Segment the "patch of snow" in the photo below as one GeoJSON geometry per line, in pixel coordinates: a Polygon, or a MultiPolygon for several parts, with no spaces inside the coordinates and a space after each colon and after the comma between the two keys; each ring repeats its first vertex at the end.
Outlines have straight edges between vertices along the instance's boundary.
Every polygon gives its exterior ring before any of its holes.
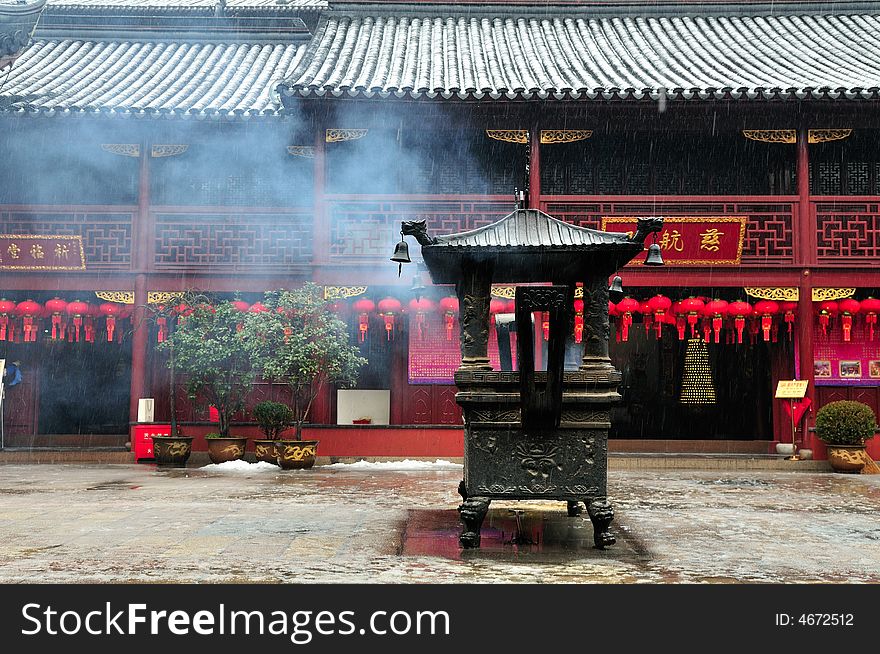
{"type": "Polygon", "coordinates": [[[204,471],[209,472],[228,473],[226,472],[237,473],[264,472],[276,472],[280,470],[278,466],[268,462],[263,461],[252,463],[243,460],[227,461],[220,464],[208,464],[200,469],[204,471]]]}
{"type": "Polygon", "coordinates": [[[330,469],[363,470],[404,471],[427,470],[457,470],[463,468],[462,464],[455,463],[440,459],[433,461],[420,461],[407,459],[399,461],[371,462],[363,460],[351,464],[339,463],[332,464],[321,467],[330,469]]]}

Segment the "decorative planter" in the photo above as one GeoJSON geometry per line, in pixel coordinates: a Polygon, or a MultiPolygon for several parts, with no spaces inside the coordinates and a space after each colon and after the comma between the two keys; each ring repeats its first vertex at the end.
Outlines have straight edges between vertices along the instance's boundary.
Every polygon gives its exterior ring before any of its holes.
{"type": "Polygon", "coordinates": [[[193,437],[169,436],[164,436],[152,435],[155,462],[160,466],[175,467],[185,467],[188,459],[192,451],[192,445],[193,437]]]}
{"type": "Polygon", "coordinates": [[[787,456],[792,456],[794,453],[794,445],[791,443],[776,443],[776,450],[777,454],[787,456]]]}
{"type": "Polygon", "coordinates": [[[828,444],[828,460],[835,472],[846,473],[860,473],[866,463],[864,446],[840,445],[832,445],[828,444]]]}
{"type": "Polygon", "coordinates": [[[275,440],[259,439],[254,439],[254,453],[257,461],[268,462],[277,465],[277,458],[275,452],[275,440]]]}
{"type": "Polygon", "coordinates": [[[209,455],[212,463],[217,464],[241,459],[244,455],[247,442],[247,437],[227,437],[225,438],[210,438],[206,440],[209,455]]]}
{"type": "Polygon", "coordinates": [[[319,441],[310,441],[282,440],[275,442],[275,451],[277,464],[283,469],[303,469],[310,468],[315,464],[316,452],[319,441]]]}

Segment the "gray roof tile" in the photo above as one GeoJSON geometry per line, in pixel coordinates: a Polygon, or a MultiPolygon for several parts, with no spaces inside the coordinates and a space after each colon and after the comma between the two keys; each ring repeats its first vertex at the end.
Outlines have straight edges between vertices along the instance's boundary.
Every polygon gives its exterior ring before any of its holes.
{"type": "Polygon", "coordinates": [[[0,93],[0,106],[20,98],[5,110],[19,114],[38,113],[105,113],[122,116],[195,115],[201,117],[276,114],[280,107],[271,99],[272,88],[295,68],[306,46],[286,43],[145,42],[133,41],[37,40],[26,50],[13,67],[0,93]]]}
{"type": "Polygon", "coordinates": [[[876,98],[880,84],[880,12],[844,14],[738,15],[635,15],[594,17],[573,7],[539,16],[477,14],[385,12],[377,16],[327,12],[298,68],[280,88],[286,96],[398,96],[451,98],[518,98],[656,99],[662,92],[673,98],[702,99],[731,97],[738,99],[815,97],[876,98]]]}

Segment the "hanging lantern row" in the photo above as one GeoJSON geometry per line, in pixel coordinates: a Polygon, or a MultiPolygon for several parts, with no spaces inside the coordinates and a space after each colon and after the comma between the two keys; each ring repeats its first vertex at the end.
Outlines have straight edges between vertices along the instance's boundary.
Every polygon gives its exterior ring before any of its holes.
{"type": "Polygon", "coordinates": [[[818,322],[824,337],[829,337],[829,332],[833,329],[835,320],[839,319],[843,340],[847,342],[851,340],[852,330],[856,316],[860,314],[864,316],[864,323],[868,332],[869,340],[874,340],[877,326],[877,318],[880,313],[880,299],[869,297],[860,301],[850,298],[837,301],[825,301],[814,304],[814,310],[818,317],[818,322]]]}
{"type": "Polygon", "coordinates": [[[134,310],[132,306],[108,302],[96,305],[77,300],[70,302],[56,297],[42,305],[30,299],[18,303],[5,299],[0,299],[0,341],[32,343],[37,341],[42,328],[42,322],[48,320],[47,329],[51,341],[84,342],[94,343],[97,339],[98,321],[103,319],[107,343],[121,340],[117,327],[118,321],[129,318],[134,310]]]}
{"type": "Polygon", "coordinates": [[[781,320],[787,327],[787,334],[791,337],[797,303],[762,300],[754,304],[739,300],[730,302],[704,297],[691,297],[674,302],[671,298],[658,294],[642,302],[628,296],[615,304],[609,302],[609,315],[617,320],[617,341],[628,341],[634,314],[641,314],[646,334],[654,334],[655,338],[661,338],[664,325],[675,327],[679,341],[688,337],[694,338],[700,333],[706,342],[721,343],[721,331],[727,326],[726,343],[742,343],[747,327],[751,343],[757,342],[760,334],[765,342],[776,342],[781,320]]]}

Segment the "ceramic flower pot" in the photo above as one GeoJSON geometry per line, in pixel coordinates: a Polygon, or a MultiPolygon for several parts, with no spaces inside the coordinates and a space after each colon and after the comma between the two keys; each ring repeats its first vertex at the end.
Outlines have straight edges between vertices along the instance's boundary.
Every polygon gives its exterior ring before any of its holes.
{"type": "Polygon", "coordinates": [[[277,464],[284,469],[303,469],[310,468],[315,464],[317,446],[319,441],[310,441],[283,440],[275,442],[275,451],[277,464]]]}
{"type": "Polygon", "coordinates": [[[277,465],[277,458],[275,452],[275,441],[270,439],[256,439],[254,442],[254,451],[255,457],[258,462],[267,462],[277,465]]]}
{"type": "Polygon", "coordinates": [[[840,445],[828,445],[828,460],[835,472],[846,473],[860,473],[866,463],[864,446],[840,445]]]}
{"type": "Polygon", "coordinates": [[[175,467],[185,467],[192,450],[192,437],[170,436],[152,436],[153,444],[155,462],[160,466],[175,467]]]}
{"type": "Polygon", "coordinates": [[[240,459],[244,456],[247,442],[247,437],[228,437],[224,438],[210,438],[206,439],[209,455],[212,463],[217,464],[240,459]]]}

